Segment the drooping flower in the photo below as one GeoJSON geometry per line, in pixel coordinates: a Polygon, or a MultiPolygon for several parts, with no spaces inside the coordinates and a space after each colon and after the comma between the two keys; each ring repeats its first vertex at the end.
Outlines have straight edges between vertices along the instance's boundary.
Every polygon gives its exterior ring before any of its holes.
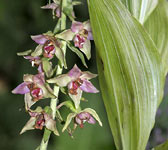
{"type": "Polygon", "coordinates": [[[26,109],[30,108],[34,103],[41,99],[45,98],[49,98],[49,97],[53,98],[56,96],[54,96],[52,91],[50,87],[45,83],[44,74],[45,73],[39,73],[41,74],[33,75],[28,75],[28,74],[23,77],[24,82],[17,86],[12,92],[12,93],[17,94],[25,94],[25,103],[26,109]]]}
{"type": "Polygon", "coordinates": [[[43,71],[42,66],[42,62],[40,57],[36,56],[37,57],[29,56],[24,56],[24,58],[30,61],[32,65],[32,67],[37,66],[38,68],[38,73],[42,73],[43,71]]]}
{"type": "Polygon", "coordinates": [[[34,66],[38,67],[38,72],[41,73],[43,72],[42,63],[42,61],[40,57],[38,56],[31,56],[32,50],[28,50],[26,51],[17,53],[18,56],[22,56],[26,59],[29,60],[33,68],[34,66]]]}
{"type": "Polygon", "coordinates": [[[66,65],[65,58],[64,54],[62,50],[62,46],[61,42],[57,39],[56,39],[52,33],[45,33],[47,34],[43,34],[32,36],[31,35],[32,40],[33,40],[38,44],[39,44],[35,50],[31,55],[34,57],[38,57],[43,55],[43,57],[50,59],[52,59],[56,54],[56,56],[60,61],[63,67],[64,66],[66,69],[66,65]]]}
{"type": "Polygon", "coordinates": [[[75,123],[79,125],[80,125],[81,129],[82,128],[84,127],[84,123],[87,122],[91,124],[95,124],[96,122],[94,118],[92,117],[90,113],[86,112],[82,112],[78,114],[77,114],[75,118],[75,123]]]}
{"type": "Polygon", "coordinates": [[[90,25],[90,21],[82,22],[84,23],[80,22],[74,21],[72,23],[71,29],[66,30],[61,33],[57,35],[56,36],[61,39],[68,41],[72,41],[73,40],[75,47],[77,47],[85,54],[88,59],[92,58],[91,57],[91,45],[90,40],[94,40],[93,39],[92,33],[90,25]]]}
{"type": "Polygon", "coordinates": [[[66,122],[62,130],[63,133],[67,127],[68,127],[72,120],[73,118],[74,120],[74,127],[75,129],[77,125],[79,125],[81,129],[82,128],[84,127],[84,123],[87,122],[90,124],[94,124],[96,123],[96,119],[101,127],[102,126],[102,122],[101,122],[99,117],[96,112],[96,111],[90,108],[87,108],[85,109],[84,110],[77,113],[70,113],[67,117],[67,118],[66,122]]]}
{"type": "Polygon", "coordinates": [[[41,107],[36,107],[38,108],[34,111],[30,110],[28,110],[29,114],[31,117],[24,127],[23,128],[20,133],[21,134],[27,131],[27,130],[38,129],[42,130],[44,126],[49,130],[54,132],[54,135],[55,133],[58,137],[59,134],[56,128],[56,124],[55,120],[53,120],[51,115],[45,112],[41,107]]]}
{"type": "Polygon", "coordinates": [[[68,91],[69,95],[72,99],[74,102],[76,108],[78,108],[80,103],[80,101],[82,94],[83,91],[89,93],[97,93],[99,92],[93,85],[89,80],[96,77],[98,75],[94,74],[93,74],[87,71],[83,72],[76,66],[78,65],[74,65],[74,67],[66,74],[60,75],[52,79],[50,79],[46,82],[51,83],[56,83],[58,86],[63,87],[67,86],[68,87],[68,91]]]}
{"type": "Polygon", "coordinates": [[[58,2],[56,3],[51,3],[41,7],[43,9],[52,9],[52,13],[54,17],[55,16],[59,18],[61,17],[61,12],[60,3],[58,2]]]}

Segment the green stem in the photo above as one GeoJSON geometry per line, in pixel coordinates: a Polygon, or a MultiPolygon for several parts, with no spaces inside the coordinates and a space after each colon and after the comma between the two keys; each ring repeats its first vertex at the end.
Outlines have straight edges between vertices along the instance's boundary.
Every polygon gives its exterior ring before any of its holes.
{"type": "MultiPolygon", "coordinates": [[[[62,0],[61,3],[61,10],[62,10],[60,21],[61,19],[60,24],[60,30],[62,30],[66,29],[66,16],[63,12],[63,8],[65,8],[67,4],[67,0],[62,0]]],[[[42,141],[41,140],[40,150],[47,150],[47,148],[51,132],[52,131],[50,131],[46,129],[45,129],[42,141]]],[[[56,109],[58,99],[57,98],[55,99],[51,99],[50,108],[51,106],[52,111],[52,115],[53,119],[55,119],[56,113],[56,111],[57,107],[56,109]]],[[[58,96],[59,94],[59,88],[58,86],[54,86],[54,92],[55,96],[59,97],[58,96]]],[[[62,74],[63,68],[59,66],[58,66],[57,70],[56,75],[62,74]]],[[[65,55],[66,51],[66,42],[62,42],[63,46],[62,49],[65,55]]]]}

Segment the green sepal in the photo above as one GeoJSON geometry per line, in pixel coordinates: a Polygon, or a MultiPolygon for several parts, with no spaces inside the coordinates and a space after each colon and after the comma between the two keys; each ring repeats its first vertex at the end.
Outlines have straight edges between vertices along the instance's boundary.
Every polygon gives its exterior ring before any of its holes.
{"type": "Polygon", "coordinates": [[[67,117],[66,122],[62,130],[63,133],[67,128],[71,122],[72,120],[76,115],[76,113],[70,113],[67,117]]]}
{"type": "Polygon", "coordinates": [[[55,35],[55,37],[66,41],[72,41],[75,35],[74,31],[73,33],[71,29],[67,29],[69,30],[64,30],[64,31],[60,33],[55,35]]]}
{"type": "Polygon", "coordinates": [[[47,77],[49,78],[53,75],[54,71],[52,68],[52,64],[49,60],[48,58],[44,58],[43,57],[42,62],[43,69],[47,77]]]}
{"type": "Polygon", "coordinates": [[[34,112],[39,113],[43,112],[43,111],[42,107],[38,106],[35,110],[31,110],[31,112],[34,112]]]}
{"type": "Polygon", "coordinates": [[[59,18],[56,25],[54,29],[54,34],[58,33],[60,31],[61,27],[61,18],[59,18]]]}
{"type": "Polygon", "coordinates": [[[63,12],[68,16],[71,21],[72,21],[76,18],[75,17],[73,9],[72,0],[68,0],[67,2],[67,6],[63,9],[63,12]]]}
{"type": "Polygon", "coordinates": [[[63,105],[70,109],[72,112],[77,113],[78,111],[75,107],[74,103],[73,102],[68,100],[68,101],[63,102],[61,105],[63,105]]]}
{"type": "Polygon", "coordinates": [[[68,48],[76,54],[81,60],[83,64],[86,68],[88,68],[86,63],[85,60],[84,55],[83,55],[81,51],[80,53],[80,50],[75,47],[69,42],[67,42],[67,44],[68,48]]]}
{"type": "Polygon", "coordinates": [[[73,1],[72,4],[74,6],[84,4],[82,2],[78,1],[73,1]]]}
{"type": "Polygon", "coordinates": [[[28,130],[33,130],[34,129],[35,121],[36,123],[36,118],[35,117],[31,117],[25,125],[21,131],[20,134],[22,134],[28,130]]]}
{"type": "Polygon", "coordinates": [[[35,52],[30,53],[32,54],[30,55],[34,57],[42,55],[43,51],[42,47],[43,49],[43,45],[38,45],[34,51],[35,52]]]}
{"type": "Polygon", "coordinates": [[[53,37],[54,35],[52,31],[48,31],[48,32],[42,34],[44,35],[53,37]]]}
{"type": "Polygon", "coordinates": [[[18,56],[25,56],[29,55],[32,51],[33,50],[25,50],[27,51],[17,53],[18,56]]]}
{"type": "Polygon", "coordinates": [[[66,59],[65,58],[65,53],[64,55],[63,50],[56,45],[55,46],[55,54],[59,61],[60,61],[61,65],[61,67],[65,67],[63,68],[67,69],[66,59]]]}
{"type": "Polygon", "coordinates": [[[60,5],[60,0],[54,0],[52,1],[58,5],[60,5]]]}
{"type": "Polygon", "coordinates": [[[41,87],[43,91],[44,89],[46,93],[44,96],[46,98],[56,98],[56,96],[55,96],[53,91],[49,85],[48,83],[45,83],[44,87],[45,88],[41,87]]]}
{"type": "Polygon", "coordinates": [[[69,84],[72,80],[71,77],[68,76],[68,74],[61,74],[63,75],[59,75],[56,77],[52,78],[46,81],[49,83],[54,83],[58,85],[60,87],[64,87],[68,85],[68,82],[69,84]]]}
{"type": "Polygon", "coordinates": [[[67,95],[66,89],[64,87],[60,87],[60,91],[64,94],[67,95]]]}
{"type": "Polygon", "coordinates": [[[90,40],[86,40],[83,46],[84,47],[79,49],[86,55],[86,56],[89,61],[91,57],[91,45],[90,40]]]}
{"type": "Polygon", "coordinates": [[[47,106],[44,108],[45,113],[49,114],[50,116],[52,114],[52,110],[51,107],[47,106]]]}

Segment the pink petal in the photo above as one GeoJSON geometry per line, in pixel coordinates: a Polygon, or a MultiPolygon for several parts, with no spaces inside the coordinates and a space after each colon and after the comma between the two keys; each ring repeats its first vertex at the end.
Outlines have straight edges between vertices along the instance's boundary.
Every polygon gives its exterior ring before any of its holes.
{"type": "Polygon", "coordinates": [[[40,85],[44,85],[45,81],[44,77],[44,73],[40,73],[38,74],[33,76],[33,82],[40,85]]]}
{"type": "Polygon", "coordinates": [[[78,33],[79,31],[83,29],[83,23],[75,21],[72,23],[72,24],[71,28],[72,32],[78,33]]]}
{"type": "Polygon", "coordinates": [[[74,79],[75,79],[79,78],[82,73],[80,69],[78,68],[76,64],[75,64],[73,68],[68,72],[68,76],[69,76],[74,79]]]}
{"type": "Polygon", "coordinates": [[[58,18],[61,17],[61,10],[59,6],[55,11],[56,13],[56,15],[58,18]]]}
{"type": "Polygon", "coordinates": [[[37,43],[41,45],[45,44],[45,43],[48,39],[43,35],[42,34],[40,35],[31,36],[32,40],[33,40],[37,43]]]}
{"type": "Polygon", "coordinates": [[[90,118],[90,114],[86,112],[80,112],[82,113],[78,114],[78,118],[82,120],[88,120],[86,119],[90,118]]]}
{"type": "Polygon", "coordinates": [[[37,57],[29,56],[24,56],[25,59],[34,61],[35,60],[40,60],[40,57],[36,56],[37,57]]]}
{"type": "Polygon", "coordinates": [[[22,83],[15,88],[12,92],[12,93],[17,94],[25,94],[30,92],[29,88],[27,87],[27,83],[24,82],[22,83]]]}
{"type": "Polygon", "coordinates": [[[91,82],[87,80],[83,80],[83,83],[80,87],[81,90],[85,92],[92,93],[98,93],[99,91],[95,88],[91,82]]]}
{"type": "Polygon", "coordinates": [[[91,115],[88,121],[88,123],[93,124],[97,123],[96,122],[95,120],[91,115]]]}
{"type": "Polygon", "coordinates": [[[89,40],[93,40],[92,31],[91,33],[89,30],[87,39],[89,40]]]}
{"type": "Polygon", "coordinates": [[[37,68],[39,74],[44,72],[42,66],[42,64],[39,64],[38,70],[37,68]]]}

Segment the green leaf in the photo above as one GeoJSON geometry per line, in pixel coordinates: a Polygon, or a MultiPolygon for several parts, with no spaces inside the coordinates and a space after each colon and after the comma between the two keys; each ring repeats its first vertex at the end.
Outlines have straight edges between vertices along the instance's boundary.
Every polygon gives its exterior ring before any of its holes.
{"type": "Polygon", "coordinates": [[[116,146],[118,150],[145,150],[147,142],[155,121],[155,116],[158,105],[158,101],[162,98],[163,90],[163,81],[164,79],[160,56],[153,42],[142,26],[127,10],[119,0],[88,0],[89,11],[92,29],[97,51],[97,60],[100,86],[110,125],[116,146]]]}
{"type": "Polygon", "coordinates": [[[83,52],[81,52],[69,42],[67,40],[67,45],[70,50],[77,54],[77,55],[81,60],[83,64],[86,68],[88,68],[86,63],[85,60],[84,55],[81,53],[83,52]]]}
{"type": "Polygon", "coordinates": [[[166,141],[166,142],[160,145],[155,148],[151,149],[154,150],[168,150],[168,141],[166,141]]]}
{"type": "Polygon", "coordinates": [[[140,21],[139,22],[143,24],[145,21],[149,16],[155,8],[157,6],[158,0],[120,0],[127,8],[136,19],[140,21]]]}
{"type": "Polygon", "coordinates": [[[148,19],[145,23],[145,27],[148,32],[156,45],[160,54],[161,54],[163,66],[164,67],[164,71],[165,77],[168,72],[168,40],[168,20],[168,2],[165,0],[160,0],[158,5],[155,10],[148,19]]]}

